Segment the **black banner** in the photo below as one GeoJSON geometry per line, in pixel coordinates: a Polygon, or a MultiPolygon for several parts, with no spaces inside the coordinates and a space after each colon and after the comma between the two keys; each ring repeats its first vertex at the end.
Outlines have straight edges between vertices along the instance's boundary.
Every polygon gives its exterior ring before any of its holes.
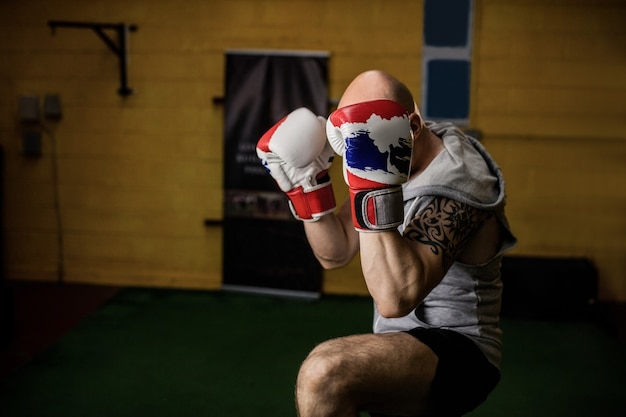
{"type": "Polygon", "coordinates": [[[300,297],[318,297],[321,289],[322,271],[306,240],[302,223],[294,219],[289,210],[287,199],[261,164],[256,154],[256,143],[262,134],[288,113],[299,107],[306,107],[318,114],[326,117],[328,110],[327,75],[328,54],[324,52],[282,51],[227,51],[226,56],[224,179],[225,191],[224,224],[224,289],[266,293],[300,297]]]}

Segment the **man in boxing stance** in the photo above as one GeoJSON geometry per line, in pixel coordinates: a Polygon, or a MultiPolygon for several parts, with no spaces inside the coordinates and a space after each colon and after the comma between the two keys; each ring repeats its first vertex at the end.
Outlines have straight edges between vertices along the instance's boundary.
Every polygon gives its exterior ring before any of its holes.
{"type": "Polygon", "coordinates": [[[505,192],[501,171],[482,145],[448,123],[424,122],[408,88],[390,74],[375,70],[359,74],[346,89],[335,111],[325,120],[304,109],[297,109],[276,124],[258,141],[257,154],[280,188],[287,193],[294,216],[304,222],[305,233],[315,255],[324,268],[344,267],[360,251],[362,272],[374,303],[373,333],[329,339],[315,347],[301,365],[296,385],[296,404],[299,417],[328,416],[358,416],[361,411],[388,416],[461,416],[482,403],[500,380],[501,336],[499,321],[501,291],[500,268],[502,254],[517,244],[504,214],[505,192]],[[333,150],[343,158],[344,179],[350,191],[348,200],[336,210],[328,169],[333,159],[333,150]]]}

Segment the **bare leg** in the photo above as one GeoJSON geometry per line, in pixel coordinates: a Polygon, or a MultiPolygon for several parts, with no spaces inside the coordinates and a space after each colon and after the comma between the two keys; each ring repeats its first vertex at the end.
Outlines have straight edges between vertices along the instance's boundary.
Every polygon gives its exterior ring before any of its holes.
{"type": "Polygon", "coordinates": [[[402,333],[356,335],[329,340],[316,347],[305,360],[300,369],[296,386],[296,402],[299,417],[357,417],[360,410],[398,416],[415,416],[428,414],[430,385],[434,377],[438,359],[431,349],[410,335],[402,333]]]}

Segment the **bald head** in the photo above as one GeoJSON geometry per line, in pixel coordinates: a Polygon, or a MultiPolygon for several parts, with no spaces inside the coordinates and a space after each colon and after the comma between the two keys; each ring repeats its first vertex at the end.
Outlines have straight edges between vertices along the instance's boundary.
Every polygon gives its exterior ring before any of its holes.
{"type": "Polygon", "coordinates": [[[338,105],[339,108],[354,104],[361,102],[379,99],[384,99],[396,101],[402,105],[408,113],[413,113],[416,109],[415,103],[412,95],[407,87],[393,76],[383,71],[377,70],[371,70],[359,74],[349,85],[346,89],[338,105]]]}

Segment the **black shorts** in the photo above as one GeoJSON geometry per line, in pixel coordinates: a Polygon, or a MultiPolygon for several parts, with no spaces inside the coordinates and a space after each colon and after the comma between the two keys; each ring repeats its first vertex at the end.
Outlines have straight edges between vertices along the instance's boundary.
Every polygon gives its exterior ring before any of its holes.
{"type": "Polygon", "coordinates": [[[436,329],[416,328],[407,332],[431,348],[439,359],[435,376],[431,387],[435,416],[457,417],[470,412],[483,402],[498,383],[500,379],[500,372],[486,357],[474,342],[466,336],[454,331],[445,329],[436,329]]]}

